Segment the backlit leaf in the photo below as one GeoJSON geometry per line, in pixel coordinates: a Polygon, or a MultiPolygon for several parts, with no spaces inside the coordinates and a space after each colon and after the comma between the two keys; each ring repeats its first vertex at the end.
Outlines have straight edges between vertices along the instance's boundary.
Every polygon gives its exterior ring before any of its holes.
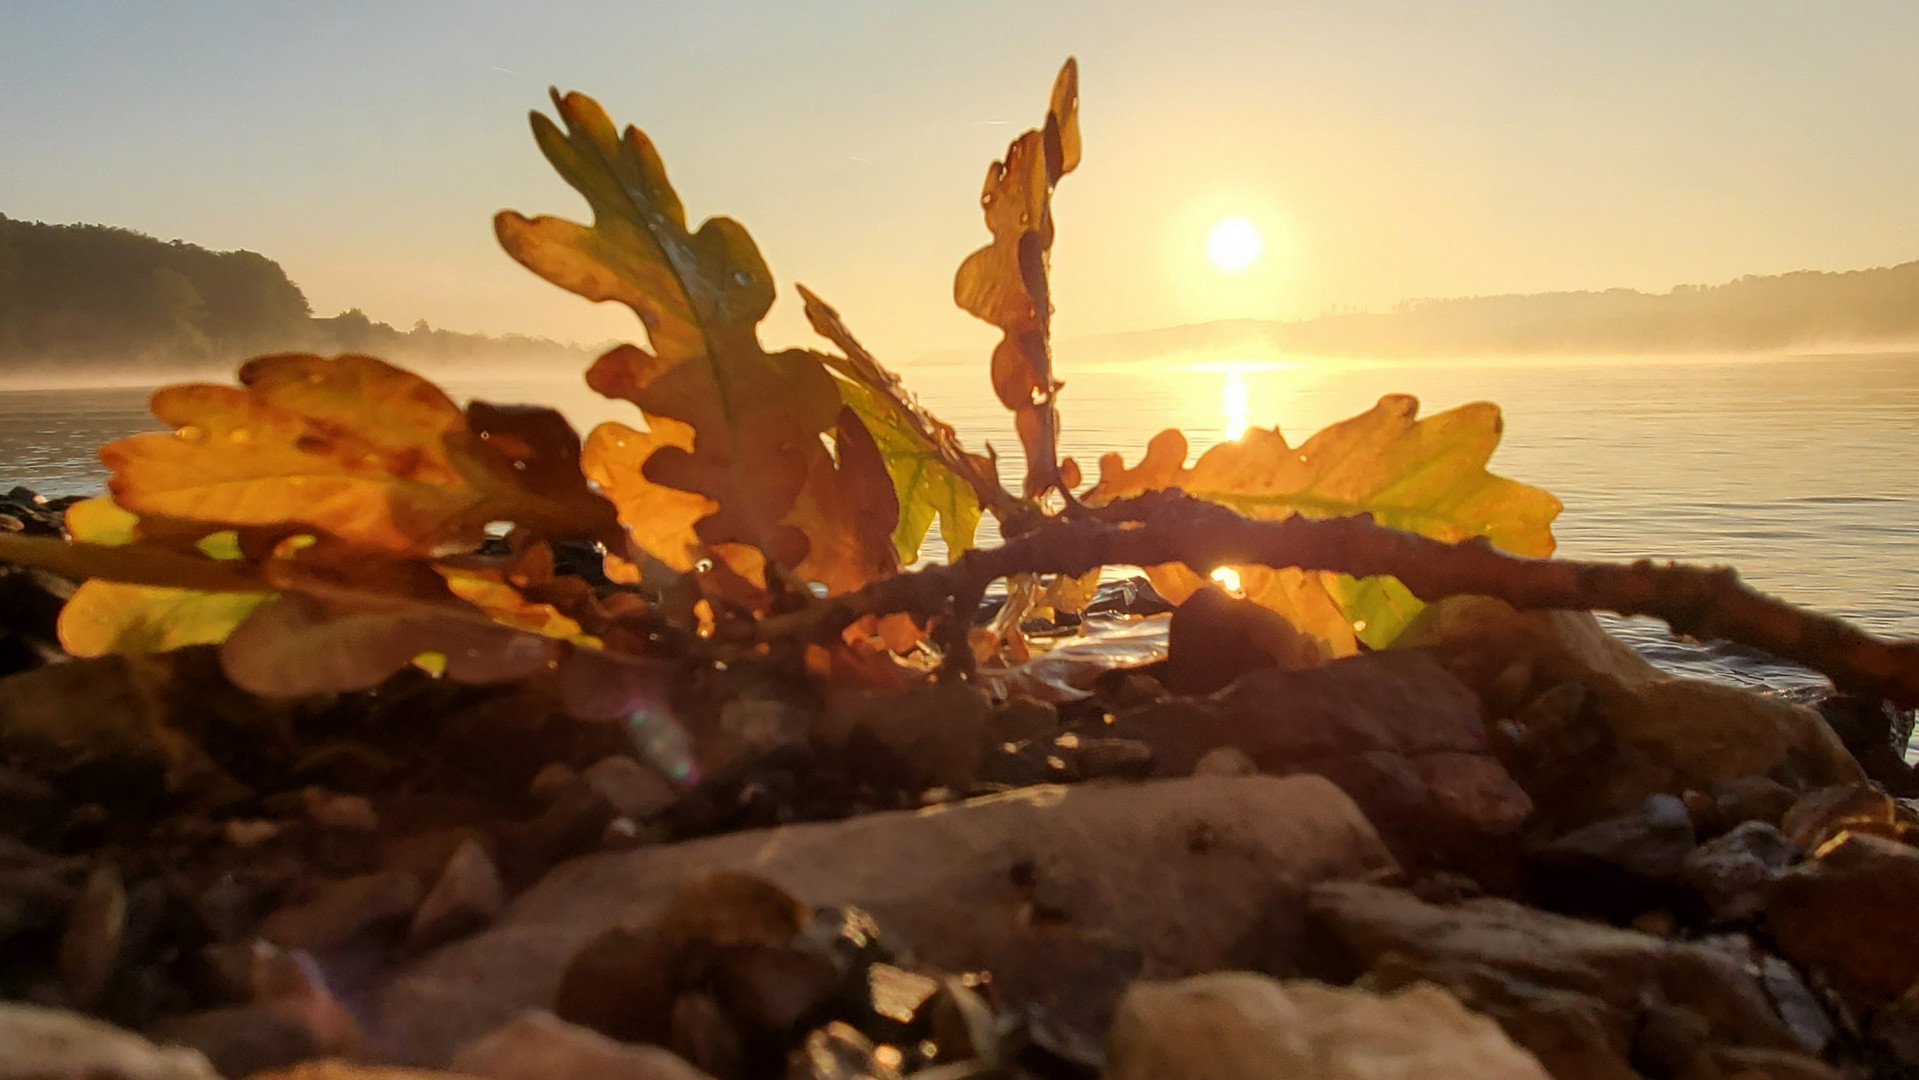
{"type": "Polygon", "coordinates": [[[797,349],[769,355],[757,341],[757,326],[775,298],[771,276],[745,229],[727,218],[713,218],[689,232],[684,210],[649,139],[633,127],[621,132],[590,97],[553,94],[563,127],[542,115],[532,117],[536,139],[553,166],[590,203],[593,225],[501,212],[495,229],[508,254],[553,283],[596,301],[620,301],[640,316],[652,351],[622,345],[599,359],[588,373],[588,385],[603,395],[634,402],[657,437],[635,439],[630,429],[589,441],[586,467],[604,486],[625,492],[622,513],[640,545],[672,565],[684,565],[728,544],[751,544],[787,568],[849,565],[842,559],[810,558],[810,548],[837,538],[806,531],[836,517],[823,506],[799,506],[802,501],[846,498],[848,493],[830,491],[840,475],[822,439],[837,424],[841,401],[833,379],[816,355],[797,349]],[[686,543],[683,516],[694,504],[664,497],[646,484],[705,498],[709,504],[691,526],[699,554],[686,543]],[[631,465],[641,451],[642,484],[604,479],[631,465]],[[659,524],[641,524],[656,503],[669,512],[659,524]]]}
{"type": "MultiPolygon", "coordinates": [[[[1241,439],[1215,446],[1186,467],[1187,443],[1178,431],[1161,432],[1138,464],[1128,469],[1117,453],[1102,457],[1099,483],[1083,497],[1094,505],[1150,491],[1176,488],[1258,519],[1281,519],[1297,513],[1320,518],[1371,513],[1380,524],[1452,543],[1480,535],[1510,553],[1539,557],[1550,555],[1554,546],[1550,525],[1561,504],[1549,493],[1488,473],[1486,467],[1503,431],[1498,407],[1484,403],[1467,405],[1420,420],[1416,398],[1391,394],[1366,413],[1323,429],[1295,450],[1276,429],[1250,429],[1241,439]]],[[[1353,579],[1336,574],[1238,566],[1238,581],[1246,596],[1287,616],[1295,625],[1328,641],[1339,655],[1354,652],[1359,641],[1383,648],[1423,606],[1396,579],[1353,579]]],[[[1200,576],[1184,566],[1151,568],[1154,584],[1171,602],[1180,603],[1200,585],[1200,576]]]]}
{"type": "Polygon", "coordinates": [[[1054,398],[1060,385],[1053,375],[1050,346],[1049,258],[1055,231],[1049,199],[1059,179],[1079,164],[1077,64],[1069,58],[1056,79],[1043,128],[1026,132],[1011,144],[1004,160],[992,164],[980,198],[993,242],[966,258],[955,277],[955,300],[961,308],[1002,329],[1005,336],[992,355],[992,383],[1002,403],[1015,414],[1015,424],[1029,461],[1024,493],[1031,498],[1063,485],[1056,463],[1057,432],[1054,398]]]}
{"type": "Polygon", "coordinates": [[[814,329],[840,347],[845,355],[824,358],[837,376],[842,401],[854,410],[874,440],[891,478],[899,506],[899,518],[893,539],[901,563],[916,562],[922,543],[937,518],[949,561],[971,549],[982,512],[977,488],[997,489],[998,479],[990,460],[965,452],[952,429],[918,404],[905,390],[898,376],[882,367],[849,332],[835,310],[804,287],[798,287],[814,329]]]}
{"type": "Polygon", "coordinates": [[[477,406],[478,427],[434,384],[376,359],[350,355],[335,358],[290,354],[257,358],[240,369],[241,387],[189,384],[162,388],[151,399],[154,414],[177,430],[171,433],[136,435],[105,446],[100,456],[113,472],[108,485],[116,502],[130,512],[199,524],[208,532],[227,528],[319,531],[360,547],[409,556],[478,545],[489,521],[515,521],[552,536],[600,535],[612,526],[611,513],[576,473],[570,483],[554,459],[579,452],[563,422],[477,406]]]}
{"type": "MultiPolygon", "coordinates": [[[[220,643],[272,594],[263,592],[209,592],[94,579],[82,582],[61,609],[56,629],[63,648],[77,656],[167,651],[191,645],[220,643]]],[[[68,535],[75,541],[119,547],[136,541],[140,518],[116,506],[110,498],[98,497],[70,505],[65,514],[68,535]]],[[[231,537],[209,537],[226,540],[222,547],[231,547],[231,537]]]]}
{"type": "Polygon", "coordinates": [[[222,645],[221,660],[228,677],[243,688],[262,695],[293,696],[351,691],[375,686],[425,652],[444,657],[444,675],[454,681],[484,683],[516,679],[545,669],[559,656],[560,642],[489,623],[473,614],[405,602],[383,603],[372,597],[362,606],[341,607],[299,594],[285,594],[260,607],[222,645]]]}

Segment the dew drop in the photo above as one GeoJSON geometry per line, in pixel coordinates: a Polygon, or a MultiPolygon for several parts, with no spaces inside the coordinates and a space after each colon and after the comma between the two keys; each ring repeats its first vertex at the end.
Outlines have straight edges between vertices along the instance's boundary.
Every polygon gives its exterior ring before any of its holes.
{"type": "Polygon", "coordinates": [[[733,276],[733,280],[735,284],[743,287],[751,285],[753,281],[752,275],[745,271],[736,271],[733,276]]]}
{"type": "Polygon", "coordinates": [[[1366,630],[1368,625],[1367,621],[1363,619],[1353,621],[1352,627],[1355,633],[1362,633],[1366,630]]]}
{"type": "Polygon", "coordinates": [[[706,573],[711,572],[714,568],[714,561],[708,558],[702,558],[696,561],[694,568],[698,573],[706,573]]]}
{"type": "Polygon", "coordinates": [[[250,429],[242,427],[232,430],[228,435],[228,440],[235,445],[240,446],[251,445],[254,441],[254,436],[250,429]]]}
{"type": "Polygon", "coordinates": [[[176,436],[185,441],[192,443],[204,442],[208,436],[206,430],[196,425],[185,425],[176,430],[176,436]]]}

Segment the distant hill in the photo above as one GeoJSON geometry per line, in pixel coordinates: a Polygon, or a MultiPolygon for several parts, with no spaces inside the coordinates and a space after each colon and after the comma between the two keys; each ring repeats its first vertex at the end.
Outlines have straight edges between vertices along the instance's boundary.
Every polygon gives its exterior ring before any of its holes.
{"type": "Polygon", "coordinates": [[[1919,261],[1891,267],[1843,272],[1803,271],[1771,276],[1748,276],[1717,286],[1682,285],[1662,294],[1623,289],[1411,301],[1381,313],[1328,315],[1296,322],[1234,320],[1080,339],[1061,344],[1062,357],[1118,361],[1164,357],[1170,353],[1238,348],[1313,355],[1411,358],[1477,356],[1619,355],[1652,353],[1809,351],[1919,346],[1919,261]]]}
{"type": "Polygon", "coordinates": [[[92,374],[225,367],[244,357],[275,351],[366,352],[409,364],[495,364],[531,360],[568,360],[583,366],[594,350],[523,336],[493,337],[432,329],[422,321],[406,332],[372,320],[356,309],[331,317],[315,318],[303,293],[274,260],[250,251],[215,252],[183,241],[165,242],[130,230],[98,225],[52,225],[0,217],[0,374],[59,370],[92,374]]]}

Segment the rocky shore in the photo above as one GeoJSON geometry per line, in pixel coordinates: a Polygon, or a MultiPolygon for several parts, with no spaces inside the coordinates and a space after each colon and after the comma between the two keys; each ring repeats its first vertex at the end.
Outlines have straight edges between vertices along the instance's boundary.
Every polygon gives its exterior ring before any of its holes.
{"type": "MultiPolygon", "coordinates": [[[[1167,660],[1020,683],[1002,698],[962,683],[827,698],[787,673],[741,665],[703,673],[656,713],[592,724],[568,718],[548,681],[456,687],[415,671],[368,693],[265,702],[228,685],[210,652],[75,660],[60,653],[52,623],[71,584],[25,568],[0,573],[0,1080],[427,1077],[763,1080],[1473,1076],[1586,1080],[1919,1076],[1919,819],[1902,754],[1912,717],[1843,697],[1813,707],[1657,672],[1582,613],[1527,613],[1475,598],[1441,603],[1395,649],[1303,668],[1269,647],[1258,610],[1207,592],[1172,614],[1167,660]],[[670,716],[699,737],[697,776],[670,743],[670,716]]],[[[18,491],[0,501],[0,529],[59,533],[59,507],[18,491]]],[[[1152,605],[1129,592],[1106,606],[1135,621],[1152,605]]]]}

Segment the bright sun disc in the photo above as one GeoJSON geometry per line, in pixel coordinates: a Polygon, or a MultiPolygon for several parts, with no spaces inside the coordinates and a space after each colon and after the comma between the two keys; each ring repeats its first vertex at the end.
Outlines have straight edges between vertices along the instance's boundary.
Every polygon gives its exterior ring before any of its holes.
{"type": "Polygon", "coordinates": [[[1207,239],[1206,250],[1208,258],[1222,271],[1232,273],[1243,271],[1259,259],[1263,251],[1263,244],[1257,228],[1246,219],[1234,217],[1223,220],[1214,226],[1207,239]]]}

